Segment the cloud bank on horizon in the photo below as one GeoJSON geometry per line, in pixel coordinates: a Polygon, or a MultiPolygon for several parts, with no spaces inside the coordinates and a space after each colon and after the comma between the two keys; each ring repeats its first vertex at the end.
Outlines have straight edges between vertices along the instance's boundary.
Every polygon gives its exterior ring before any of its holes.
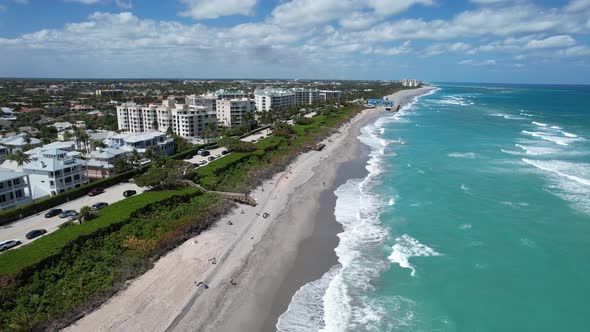
{"type": "Polygon", "coordinates": [[[0,0],[0,76],[57,77],[281,78],[390,79],[413,77],[434,81],[590,83],[590,0],[537,1],[521,0],[280,0],[274,2],[263,0],[172,0],[168,1],[96,0],[0,0]]]}

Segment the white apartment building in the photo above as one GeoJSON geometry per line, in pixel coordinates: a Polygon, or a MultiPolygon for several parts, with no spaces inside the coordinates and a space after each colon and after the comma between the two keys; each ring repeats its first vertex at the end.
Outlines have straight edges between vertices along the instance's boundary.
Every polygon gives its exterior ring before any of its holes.
{"type": "Polygon", "coordinates": [[[44,151],[38,159],[23,166],[23,170],[28,174],[30,180],[31,194],[34,199],[46,196],[52,196],[80,186],[88,182],[86,175],[86,161],[69,156],[67,151],[56,149],[44,151]]]}
{"type": "Polygon", "coordinates": [[[304,104],[309,105],[314,103],[320,101],[320,91],[317,89],[293,88],[295,89],[292,89],[295,94],[295,100],[296,104],[304,104]]]}
{"type": "Polygon", "coordinates": [[[121,130],[134,133],[142,132],[144,128],[143,123],[143,115],[141,110],[141,106],[135,103],[124,103],[116,107],[117,111],[118,129],[121,130]]]}
{"type": "Polygon", "coordinates": [[[217,122],[225,127],[232,128],[238,127],[242,125],[243,121],[242,121],[245,114],[250,113],[254,114],[256,110],[256,105],[254,99],[244,98],[238,99],[222,99],[217,101],[217,122]]]}
{"type": "Polygon", "coordinates": [[[4,210],[17,207],[32,201],[31,188],[29,182],[29,176],[25,173],[2,169],[0,172],[0,210],[4,210]]]}
{"type": "Polygon", "coordinates": [[[225,99],[241,99],[247,97],[245,93],[241,90],[229,90],[221,89],[212,93],[208,93],[209,96],[215,96],[218,100],[225,99]]]}
{"type": "Polygon", "coordinates": [[[271,109],[284,108],[290,107],[295,105],[295,94],[292,90],[284,89],[267,88],[265,89],[259,89],[255,90],[255,102],[256,108],[258,112],[270,111],[271,109]]]}
{"type": "Polygon", "coordinates": [[[173,139],[168,137],[165,133],[154,131],[149,132],[134,134],[135,133],[118,134],[104,140],[108,147],[122,150],[130,152],[134,150],[141,154],[146,152],[149,147],[154,146],[154,152],[161,152],[165,155],[171,155],[175,151],[173,139]]]}
{"type": "Polygon", "coordinates": [[[322,101],[334,100],[339,101],[342,95],[342,92],[337,90],[320,90],[319,93],[319,100],[322,101]]]}
{"type": "Polygon", "coordinates": [[[419,86],[422,82],[420,80],[414,79],[402,79],[401,82],[402,85],[408,87],[415,87],[419,86]]]}

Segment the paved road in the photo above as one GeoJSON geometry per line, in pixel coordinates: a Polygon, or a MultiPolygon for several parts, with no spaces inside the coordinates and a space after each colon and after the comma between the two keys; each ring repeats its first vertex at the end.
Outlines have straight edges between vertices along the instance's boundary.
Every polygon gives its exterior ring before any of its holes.
{"type": "MultiPolygon", "coordinates": [[[[18,239],[24,244],[28,243],[38,238],[27,240],[25,236],[29,231],[36,229],[45,229],[49,233],[58,229],[58,226],[67,221],[67,218],[60,218],[57,216],[50,218],[45,218],[44,215],[48,210],[47,210],[4,226],[0,226],[0,241],[11,239],[18,239]]],[[[123,192],[127,190],[136,190],[138,194],[143,192],[144,188],[139,187],[133,183],[122,183],[111,187],[106,188],[104,193],[93,197],[85,196],[79,198],[55,207],[64,210],[75,210],[79,212],[83,206],[90,206],[95,203],[100,202],[104,202],[111,204],[125,199],[123,192]]]]}

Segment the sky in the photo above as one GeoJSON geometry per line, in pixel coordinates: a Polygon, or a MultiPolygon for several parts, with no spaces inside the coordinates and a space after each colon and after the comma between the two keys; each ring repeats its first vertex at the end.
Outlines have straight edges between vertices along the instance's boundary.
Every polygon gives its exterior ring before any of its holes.
{"type": "Polygon", "coordinates": [[[250,78],[394,80],[404,78],[416,78],[432,82],[472,82],[590,84],[590,0],[248,0],[0,0],[0,77],[105,78],[250,78]]]}

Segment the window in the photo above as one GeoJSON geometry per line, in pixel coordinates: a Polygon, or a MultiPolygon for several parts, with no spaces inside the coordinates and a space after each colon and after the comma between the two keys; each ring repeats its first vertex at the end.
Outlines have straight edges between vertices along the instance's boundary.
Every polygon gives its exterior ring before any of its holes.
{"type": "Polygon", "coordinates": [[[3,194],[1,195],[0,196],[0,203],[2,203],[6,202],[6,196],[7,195],[3,194]]]}
{"type": "Polygon", "coordinates": [[[15,191],[15,193],[17,198],[21,198],[23,195],[23,190],[22,189],[15,191]]]}
{"type": "Polygon", "coordinates": [[[3,189],[4,187],[4,182],[0,182],[0,189],[3,189]]]}
{"type": "Polygon", "coordinates": [[[19,185],[20,183],[20,179],[14,179],[14,185],[19,185]]]}
{"type": "Polygon", "coordinates": [[[13,192],[10,192],[9,195],[11,200],[15,199],[14,198],[14,196],[13,192]]]}

